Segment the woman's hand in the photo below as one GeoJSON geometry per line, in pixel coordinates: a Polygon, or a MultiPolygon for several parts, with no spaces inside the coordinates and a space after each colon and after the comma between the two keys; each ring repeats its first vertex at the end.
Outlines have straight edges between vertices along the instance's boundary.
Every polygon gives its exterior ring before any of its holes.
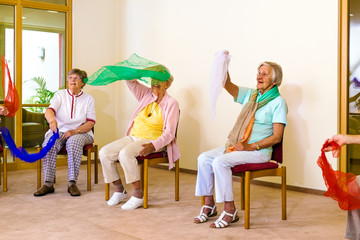
{"type": "Polygon", "coordinates": [[[9,113],[7,108],[4,106],[0,106],[0,115],[4,115],[5,116],[9,113]]]}
{"type": "Polygon", "coordinates": [[[154,152],[155,150],[155,148],[153,144],[151,143],[147,143],[149,144],[144,144],[141,146],[145,147],[139,152],[139,156],[145,156],[150,154],[154,152]]]}
{"type": "MultiPolygon", "coordinates": [[[[343,135],[340,134],[336,135],[335,135],[330,139],[325,140],[328,142],[332,142],[332,141],[338,144],[340,147],[351,142],[350,140],[351,136],[347,135],[343,135]]],[[[338,158],[340,154],[340,149],[333,149],[333,147],[329,145],[330,146],[325,147],[324,150],[325,152],[332,151],[332,154],[334,158],[338,158]]]]}
{"type": "Polygon", "coordinates": [[[73,130],[69,130],[64,133],[61,138],[61,140],[63,140],[67,139],[72,136],[78,134],[78,131],[75,129],[71,129],[73,130]]]}
{"type": "Polygon", "coordinates": [[[55,117],[53,120],[49,122],[49,126],[52,131],[56,133],[57,133],[57,120],[56,122],[55,117]]]}
{"type": "Polygon", "coordinates": [[[252,144],[241,143],[243,142],[237,142],[236,144],[231,147],[232,148],[227,149],[227,152],[236,151],[252,151],[254,150],[251,145],[252,144]]]}

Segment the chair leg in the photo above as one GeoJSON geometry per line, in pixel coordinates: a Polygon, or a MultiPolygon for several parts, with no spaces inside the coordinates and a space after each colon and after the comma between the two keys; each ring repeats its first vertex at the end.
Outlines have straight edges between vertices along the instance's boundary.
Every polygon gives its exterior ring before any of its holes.
{"type": "Polygon", "coordinates": [[[249,229],[250,227],[250,172],[245,172],[245,229],[249,229]]]}
{"type": "Polygon", "coordinates": [[[110,193],[109,189],[110,191],[110,184],[109,183],[105,183],[105,200],[108,201],[109,199],[109,194],[110,196],[109,192],[110,193]]]}
{"type": "Polygon", "coordinates": [[[205,203],[205,197],[203,196],[201,196],[201,205],[202,207],[205,203]]]}
{"type": "Polygon", "coordinates": [[[98,146],[96,145],[94,146],[95,150],[94,157],[95,157],[94,162],[94,183],[97,184],[98,184],[98,146]]]}
{"type": "MultiPolygon", "coordinates": [[[[1,184],[1,176],[2,168],[4,167],[2,167],[4,164],[4,157],[3,158],[3,163],[2,165],[1,163],[1,159],[0,162],[0,186],[1,184]]],[[[3,157],[4,155],[4,151],[3,153],[2,151],[3,157]]]]}
{"type": "Polygon", "coordinates": [[[144,159],[144,167],[143,165],[144,171],[143,179],[144,183],[143,198],[143,206],[145,209],[148,208],[148,159],[144,159]]]}
{"type": "Polygon", "coordinates": [[[245,208],[245,200],[244,187],[245,189],[244,182],[244,178],[242,175],[240,178],[240,196],[241,210],[244,210],[245,208]]]}
{"type": "Polygon", "coordinates": [[[140,174],[141,186],[143,193],[144,191],[144,164],[140,164],[139,168],[140,166],[140,174]]]}
{"type": "Polygon", "coordinates": [[[87,191],[91,191],[91,149],[88,149],[87,152],[87,191]]]}
{"type": "Polygon", "coordinates": [[[282,168],[282,186],[282,220],[286,220],[287,218],[287,208],[286,203],[287,205],[286,192],[286,168],[284,165],[282,168]]]}
{"type": "Polygon", "coordinates": [[[42,163],[42,159],[39,159],[36,164],[37,166],[37,188],[38,190],[41,186],[41,170],[42,166],[41,168],[42,163]]]}
{"type": "Polygon", "coordinates": [[[6,192],[7,192],[7,149],[3,149],[3,191],[6,192]]]}
{"type": "Polygon", "coordinates": [[[179,201],[179,158],[175,163],[175,201],[179,201]]]}

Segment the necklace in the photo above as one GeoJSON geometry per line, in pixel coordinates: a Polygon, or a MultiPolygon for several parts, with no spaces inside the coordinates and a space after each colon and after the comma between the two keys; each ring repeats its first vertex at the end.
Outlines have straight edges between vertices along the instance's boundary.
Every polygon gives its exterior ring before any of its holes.
{"type": "Polygon", "coordinates": [[[150,112],[147,116],[147,117],[151,117],[152,115],[152,113],[158,105],[159,104],[154,103],[155,106],[150,112]]]}

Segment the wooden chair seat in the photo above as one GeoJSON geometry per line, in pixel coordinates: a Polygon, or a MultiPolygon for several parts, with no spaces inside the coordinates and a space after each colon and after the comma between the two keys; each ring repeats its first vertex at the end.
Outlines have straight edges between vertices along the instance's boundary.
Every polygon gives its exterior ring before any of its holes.
{"type": "Polygon", "coordinates": [[[232,173],[234,174],[248,171],[252,171],[268,169],[275,169],[279,167],[280,166],[276,163],[272,162],[268,162],[266,163],[260,163],[248,164],[244,164],[238,165],[233,168],[232,169],[232,173]]]}

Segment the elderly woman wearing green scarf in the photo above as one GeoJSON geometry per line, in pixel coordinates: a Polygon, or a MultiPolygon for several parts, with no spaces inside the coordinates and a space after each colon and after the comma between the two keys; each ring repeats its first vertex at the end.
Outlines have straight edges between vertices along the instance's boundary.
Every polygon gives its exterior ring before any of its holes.
{"type": "Polygon", "coordinates": [[[287,106],[285,101],[280,95],[278,88],[282,80],[282,70],[280,65],[272,62],[263,62],[258,66],[257,83],[256,89],[252,89],[238,86],[231,82],[230,77],[228,73],[224,87],[237,103],[243,104],[242,110],[233,128],[229,134],[228,140],[224,146],[202,153],[198,158],[198,172],[196,186],[196,196],[204,196],[206,202],[202,207],[199,215],[194,220],[195,223],[201,223],[206,222],[209,217],[217,216],[217,210],[213,195],[215,181],[216,197],[216,203],[224,203],[224,210],[218,219],[209,226],[213,228],[222,228],[226,227],[231,223],[239,220],[234,202],[232,184],[232,173],[231,168],[237,165],[252,163],[264,163],[270,160],[272,153],[272,146],[282,140],[284,129],[287,123],[287,106]]]}

